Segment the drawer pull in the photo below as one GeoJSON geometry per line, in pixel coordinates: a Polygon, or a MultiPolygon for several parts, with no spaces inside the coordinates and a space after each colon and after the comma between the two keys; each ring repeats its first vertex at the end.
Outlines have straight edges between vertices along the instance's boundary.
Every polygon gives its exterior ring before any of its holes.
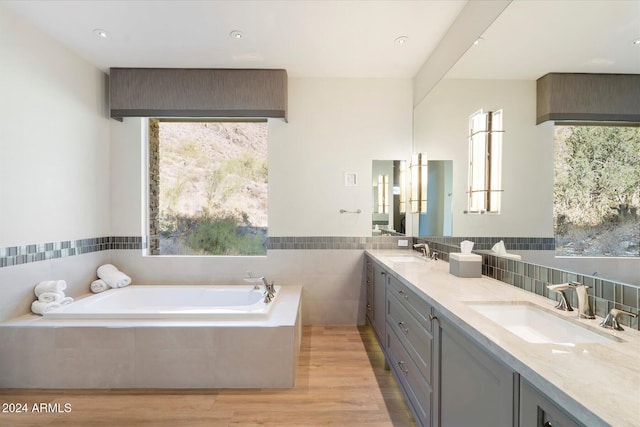
{"type": "Polygon", "coordinates": [[[404,369],[404,361],[400,361],[399,360],[398,365],[400,369],[404,374],[408,374],[408,370],[404,369]]]}
{"type": "Polygon", "coordinates": [[[544,427],[553,427],[552,423],[550,421],[546,421],[543,426],[544,427]]]}
{"type": "Polygon", "coordinates": [[[399,294],[404,296],[404,298],[408,300],[408,295],[405,294],[404,290],[399,290],[398,292],[399,294]]]}
{"type": "Polygon", "coordinates": [[[405,323],[401,321],[402,322],[398,322],[398,326],[406,333],[408,333],[409,329],[405,327],[405,323]]]}
{"type": "Polygon", "coordinates": [[[438,320],[438,317],[436,316],[432,316],[434,315],[429,314],[429,319],[430,321],[437,320],[438,320]]]}

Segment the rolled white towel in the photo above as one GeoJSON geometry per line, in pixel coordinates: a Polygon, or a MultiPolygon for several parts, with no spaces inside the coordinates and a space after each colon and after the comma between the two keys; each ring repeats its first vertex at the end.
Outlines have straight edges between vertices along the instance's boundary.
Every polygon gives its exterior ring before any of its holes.
{"type": "Polygon", "coordinates": [[[62,292],[44,292],[39,295],[38,300],[42,302],[58,302],[58,303],[64,299],[66,295],[62,292]]]}
{"type": "Polygon", "coordinates": [[[64,297],[63,299],[58,302],[61,305],[67,305],[73,302],[75,300],[71,297],[64,297]]]}
{"type": "Polygon", "coordinates": [[[98,280],[93,281],[90,286],[90,290],[94,293],[99,293],[107,290],[110,289],[109,285],[103,280],[102,279],[98,279],[98,280]]]}
{"type": "Polygon", "coordinates": [[[111,264],[106,264],[101,266],[97,269],[97,273],[98,277],[106,282],[109,287],[114,288],[119,288],[127,286],[131,283],[131,278],[117,269],[116,267],[111,264]]]}
{"type": "Polygon", "coordinates": [[[38,314],[41,315],[49,311],[60,307],[61,305],[60,304],[56,302],[52,302],[34,301],[32,304],[31,309],[34,314],[38,314]]]}
{"type": "Polygon", "coordinates": [[[34,289],[35,296],[38,297],[43,293],[48,292],[62,292],[66,289],[67,285],[64,280],[52,280],[48,281],[43,281],[37,284],[34,289]]]}

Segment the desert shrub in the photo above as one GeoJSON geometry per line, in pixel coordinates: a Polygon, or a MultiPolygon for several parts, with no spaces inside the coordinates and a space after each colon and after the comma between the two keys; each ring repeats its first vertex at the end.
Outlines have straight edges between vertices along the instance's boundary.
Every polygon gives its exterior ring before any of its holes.
{"type": "Polygon", "coordinates": [[[209,215],[203,215],[198,218],[192,218],[192,221],[182,236],[183,242],[197,254],[218,255],[262,255],[266,253],[264,238],[261,234],[248,233],[238,225],[238,218],[235,214],[225,213],[217,216],[209,215]]]}

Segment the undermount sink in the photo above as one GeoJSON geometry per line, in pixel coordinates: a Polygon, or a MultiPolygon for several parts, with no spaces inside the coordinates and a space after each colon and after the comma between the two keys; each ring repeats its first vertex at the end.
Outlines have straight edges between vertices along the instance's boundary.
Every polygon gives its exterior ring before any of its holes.
{"type": "Polygon", "coordinates": [[[396,256],[394,257],[388,257],[389,260],[394,263],[411,262],[419,262],[423,261],[419,258],[411,256],[396,256]]]}
{"type": "Polygon", "coordinates": [[[598,333],[535,305],[526,302],[514,303],[468,303],[469,307],[526,341],[532,343],[548,343],[564,345],[572,345],[578,343],[609,343],[622,341],[613,337],[598,333]]]}

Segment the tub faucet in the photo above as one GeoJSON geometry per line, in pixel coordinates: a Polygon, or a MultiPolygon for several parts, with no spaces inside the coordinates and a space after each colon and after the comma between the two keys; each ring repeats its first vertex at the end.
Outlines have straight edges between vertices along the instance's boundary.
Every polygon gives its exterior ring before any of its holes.
{"type": "Polygon", "coordinates": [[[599,325],[603,327],[620,331],[624,330],[618,322],[618,317],[621,315],[625,315],[636,318],[637,316],[636,314],[614,308],[612,308],[606,318],[599,325]]]}
{"type": "Polygon", "coordinates": [[[248,273],[248,277],[243,280],[247,282],[253,284],[253,290],[260,290],[261,286],[260,285],[264,286],[263,296],[265,296],[264,303],[270,303],[273,299],[275,295],[276,291],[275,290],[275,286],[273,281],[269,284],[264,276],[258,277],[252,277],[251,273],[248,273]]]}
{"type": "Polygon", "coordinates": [[[570,288],[570,284],[566,283],[565,284],[547,285],[548,289],[559,294],[561,299],[555,307],[557,309],[565,311],[574,311],[570,304],[564,291],[570,288]]]}
{"type": "Polygon", "coordinates": [[[253,284],[253,289],[255,290],[259,290],[261,284],[263,285],[265,290],[264,292],[268,292],[268,285],[266,280],[263,276],[259,277],[253,277],[251,273],[248,273],[248,277],[243,279],[245,280],[243,281],[253,284]]]}

